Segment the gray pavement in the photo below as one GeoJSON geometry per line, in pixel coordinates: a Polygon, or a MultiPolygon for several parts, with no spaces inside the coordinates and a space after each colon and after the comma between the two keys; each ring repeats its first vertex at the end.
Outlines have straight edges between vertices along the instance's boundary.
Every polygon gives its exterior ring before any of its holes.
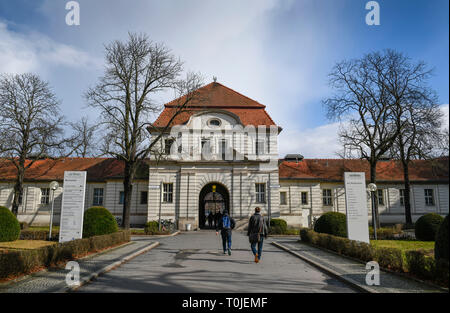
{"type": "MultiPolygon", "coordinates": [[[[224,255],[221,246],[220,236],[216,236],[214,231],[199,231],[179,234],[181,235],[157,239],[160,245],[147,253],[140,255],[112,271],[100,276],[91,282],[79,288],[76,292],[154,292],[158,293],[181,292],[228,292],[232,293],[255,292],[320,292],[324,293],[335,292],[355,292],[350,287],[320,271],[294,256],[270,244],[271,238],[265,241],[261,263],[254,264],[247,237],[238,231],[233,233],[233,248],[231,256],[224,255]]],[[[136,242],[149,240],[144,237],[139,238],[135,237],[136,242]]]]}
{"type": "MultiPolygon", "coordinates": [[[[63,268],[54,268],[46,271],[42,271],[38,273],[30,275],[24,279],[12,284],[0,284],[0,293],[40,293],[63,292],[67,286],[65,281],[68,271],[63,268]]],[[[124,257],[138,251],[146,246],[151,244],[156,241],[155,238],[147,238],[148,239],[134,241],[124,246],[90,256],[77,260],[80,266],[80,281],[88,277],[93,273],[111,264],[120,260],[124,257]]]]}
{"type": "Polygon", "coordinates": [[[364,264],[358,261],[329,252],[306,244],[298,241],[298,238],[277,238],[275,241],[304,257],[329,269],[343,277],[351,280],[357,284],[373,292],[384,293],[419,293],[442,292],[443,290],[416,281],[408,278],[399,276],[388,272],[380,271],[380,286],[366,286],[366,277],[367,271],[364,264]]]}

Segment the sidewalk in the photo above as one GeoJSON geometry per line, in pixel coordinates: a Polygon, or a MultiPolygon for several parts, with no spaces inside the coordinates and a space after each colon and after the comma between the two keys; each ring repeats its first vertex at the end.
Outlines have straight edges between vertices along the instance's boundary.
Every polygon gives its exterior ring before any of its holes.
{"type": "MultiPolygon", "coordinates": [[[[65,280],[68,270],[56,268],[46,270],[27,276],[26,278],[15,283],[5,284],[0,284],[0,293],[40,293],[65,292],[67,287],[65,280]]],[[[80,266],[80,281],[89,278],[91,275],[112,264],[120,261],[124,258],[155,243],[155,238],[132,237],[130,243],[119,247],[77,260],[80,266]]]]}
{"type": "Polygon", "coordinates": [[[411,279],[380,270],[380,286],[368,286],[366,283],[366,275],[369,271],[365,269],[365,264],[352,259],[299,242],[298,238],[279,238],[272,240],[274,244],[280,248],[288,249],[291,253],[304,260],[322,268],[322,269],[339,278],[346,281],[362,291],[377,293],[429,293],[444,292],[443,289],[435,288],[427,284],[423,284],[411,279]]]}

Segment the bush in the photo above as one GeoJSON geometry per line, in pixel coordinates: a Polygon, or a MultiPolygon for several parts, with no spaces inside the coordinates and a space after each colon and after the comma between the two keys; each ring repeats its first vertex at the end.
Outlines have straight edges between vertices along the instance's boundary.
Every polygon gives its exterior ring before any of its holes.
{"type": "Polygon", "coordinates": [[[17,219],[11,211],[7,207],[0,206],[0,242],[13,241],[17,240],[20,235],[20,225],[17,219]]]}
{"type": "Polygon", "coordinates": [[[438,230],[440,225],[444,219],[439,214],[433,213],[429,213],[420,217],[415,224],[415,235],[417,240],[424,241],[434,241],[438,230]]]}
{"type": "Polygon", "coordinates": [[[380,247],[375,249],[375,260],[379,263],[380,267],[398,271],[403,271],[403,257],[401,249],[393,248],[380,247]]]}
{"type": "Polygon", "coordinates": [[[94,252],[116,245],[130,241],[130,231],[120,231],[115,233],[87,238],[79,239],[31,250],[9,250],[5,253],[0,253],[0,279],[7,278],[13,276],[29,273],[38,268],[56,265],[60,262],[66,261],[86,254],[90,252],[94,252]]]}
{"type": "Polygon", "coordinates": [[[270,234],[285,234],[287,231],[287,224],[285,220],[281,219],[271,219],[270,222],[270,234]]]}
{"type": "Polygon", "coordinates": [[[407,266],[408,272],[420,278],[425,279],[432,279],[435,275],[435,263],[433,257],[427,256],[423,250],[412,250],[405,252],[407,266]]]}
{"type": "Polygon", "coordinates": [[[150,221],[146,223],[144,227],[144,233],[149,235],[153,235],[159,233],[159,225],[158,221],[150,221]]]}
{"type": "Polygon", "coordinates": [[[441,224],[438,231],[436,236],[435,249],[435,259],[437,260],[444,259],[448,261],[449,259],[449,216],[447,215],[444,220],[441,224]]]}
{"type": "MultiPolygon", "coordinates": [[[[27,230],[22,230],[20,233],[20,240],[48,240],[49,236],[49,231],[42,230],[38,230],[26,229],[27,230]]],[[[55,230],[52,230],[52,233],[51,240],[55,241],[56,240],[57,241],[59,237],[59,231],[55,230]]]]}
{"type": "Polygon", "coordinates": [[[320,217],[316,222],[314,226],[314,231],[320,233],[324,233],[336,236],[342,237],[346,237],[347,235],[346,222],[346,218],[345,214],[337,212],[328,212],[320,216],[320,217]]]}
{"type": "Polygon", "coordinates": [[[106,208],[102,207],[92,207],[85,211],[84,215],[83,226],[83,238],[101,235],[113,233],[118,231],[118,226],[116,221],[114,217],[106,208]]]}

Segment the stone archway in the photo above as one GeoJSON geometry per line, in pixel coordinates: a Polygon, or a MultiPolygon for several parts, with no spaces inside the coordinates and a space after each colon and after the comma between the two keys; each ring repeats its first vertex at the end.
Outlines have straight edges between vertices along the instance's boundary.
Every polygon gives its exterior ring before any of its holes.
{"type": "Polygon", "coordinates": [[[199,194],[199,228],[201,229],[210,228],[206,217],[208,212],[218,212],[222,213],[226,209],[230,214],[229,203],[229,193],[226,187],[218,182],[212,182],[205,185],[201,190],[199,194]]]}

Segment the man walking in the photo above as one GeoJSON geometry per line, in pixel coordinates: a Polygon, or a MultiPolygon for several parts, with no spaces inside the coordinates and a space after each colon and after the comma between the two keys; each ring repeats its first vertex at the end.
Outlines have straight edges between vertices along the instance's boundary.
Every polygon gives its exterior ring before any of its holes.
{"type": "Polygon", "coordinates": [[[229,217],[228,213],[225,209],[222,216],[219,220],[216,229],[216,235],[218,235],[218,231],[221,230],[221,234],[223,247],[224,255],[228,250],[228,255],[231,255],[232,234],[232,230],[235,226],[235,222],[233,218],[229,217]]]}
{"type": "Polygon", "coordinates": [[[255,258],[254,259],[255,263],[258,263],[261,258],[264,237],[267,238],[268,232],[268,227],[267,222],[264,218],[260,213],[260,208],[256,206],[254,215],[252,215],[249,221],[248,228],[247,236],[249,236],[249,241],[251,245],[251,248],[255,258]],[[258,246],[257,251],[256,248],[257,244],[258,246]]]}

